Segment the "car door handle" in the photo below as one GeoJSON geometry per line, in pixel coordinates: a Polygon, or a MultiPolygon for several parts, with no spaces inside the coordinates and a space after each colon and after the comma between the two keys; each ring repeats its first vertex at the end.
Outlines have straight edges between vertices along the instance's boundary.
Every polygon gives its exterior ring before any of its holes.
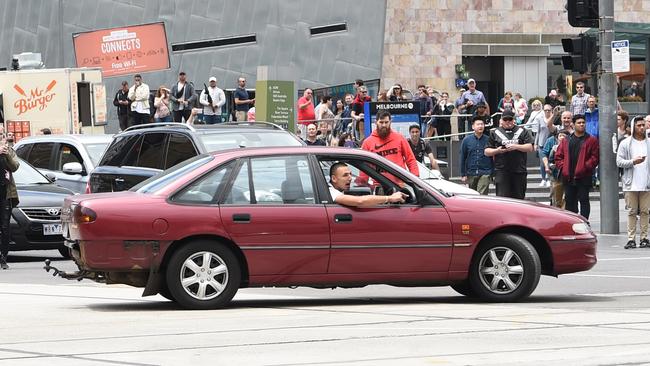
{"type": "Polygon", "coordinates": [[[335,223],[344,222],[352,222],[352,215],[350,214],[336,214],[334,217],[334,221],[335,223]]]}
{"type": "Polygon", "coordinates": [[[114,181],[115,183],[119,183],[120,184],[125,182],[126,181],[122,178],[115,178],[114,181]]]}
{"type": "Polygon", "coordinates": [[[251,219],[251,218],[250,214],[233,214],[232,216],[233,222],[246,223],[250,223],[251,219]]]}

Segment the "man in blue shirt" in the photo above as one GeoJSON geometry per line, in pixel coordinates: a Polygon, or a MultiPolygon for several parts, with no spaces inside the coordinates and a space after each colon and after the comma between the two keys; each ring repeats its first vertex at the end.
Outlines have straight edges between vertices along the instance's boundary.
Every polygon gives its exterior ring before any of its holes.
{"type": "Polygon", "coordinates": [[[461,181],[468,184],[469,188],[476,190],[483,195],[487,195],[489,190],[490,177],[493,172],[493,159],[483,154],[488,143],[488,136],[484,134],[485,126],[485,121],[483,116],[475,116],[472,122],[472,127],[474,134],[469,135],[463,139],[460,149],[460,159],[461,181]]]}
{"type": "Polygon", "coordinates": [[[596,106],[596,98],[593,96],[589,96],[587,100],[587,108],[585,112],[586,126],[587,133],[597,138],[599,137],[599,118],[598,114],[599,112],[596,106]]]}
{"type": "Polygon", "coordinates": [[[241,76],[238,80],[238,86],[235,91],[234,95],[235,107],[235,117],[237,121],[247,121],[247,113],[250,108],[254,103],[256,99],[249,99],[249,95],[246,89],[246,79],[241,76]]]}

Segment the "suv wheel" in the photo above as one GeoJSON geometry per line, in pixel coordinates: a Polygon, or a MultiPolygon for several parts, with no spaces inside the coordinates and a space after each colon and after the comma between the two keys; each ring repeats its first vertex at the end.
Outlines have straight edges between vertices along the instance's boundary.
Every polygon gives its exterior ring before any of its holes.
{"type": "Polygon", "coordinates": [[[533,246],[526,240],[519,236],[510,234],[498,234],[489,238],[486,244],[481,246],[475,255],[470,268],[469,283],[474,293],[485,300],[501,302],[517,301],[530,295],[537,286],[541,273],[541,265],[539,257],[533,246]]]}
{"type": "Polygon", "coordinates": [[[241,273],[240,266],[236,258],[228,248],[219,243],[207,241],[196,241],[182,247],[172,255],[166,271],[166,280],[169,291],[174,300],[183,307],[191,309],[212,309],[224,307],[230,301],[237,291],[240,283],[241,273]]]}

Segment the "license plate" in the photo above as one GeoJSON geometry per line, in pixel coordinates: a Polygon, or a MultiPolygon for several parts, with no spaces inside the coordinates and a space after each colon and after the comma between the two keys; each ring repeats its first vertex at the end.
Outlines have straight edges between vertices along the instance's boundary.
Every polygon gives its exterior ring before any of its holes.
{"type": "Polygon", "coordinates": [[[63,231],[62,230],[62,224],[44,224],[43,227],[43,231],[44,235],[61,235],[63,231]]]}

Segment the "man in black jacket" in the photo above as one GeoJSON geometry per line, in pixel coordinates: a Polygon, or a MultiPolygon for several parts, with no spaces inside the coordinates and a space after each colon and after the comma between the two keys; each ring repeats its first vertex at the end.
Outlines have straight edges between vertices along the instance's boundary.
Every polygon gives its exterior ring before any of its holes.
{"type": "Polygon", "coordinates": [[[129,127],[129,114],[131,101],[128,98],[129,85],[127,81],[122,81],[122,87],[116,94],[113,103],[117,108],[118,118],[119,122],[120,130],[124,130],[129,127]]]}

